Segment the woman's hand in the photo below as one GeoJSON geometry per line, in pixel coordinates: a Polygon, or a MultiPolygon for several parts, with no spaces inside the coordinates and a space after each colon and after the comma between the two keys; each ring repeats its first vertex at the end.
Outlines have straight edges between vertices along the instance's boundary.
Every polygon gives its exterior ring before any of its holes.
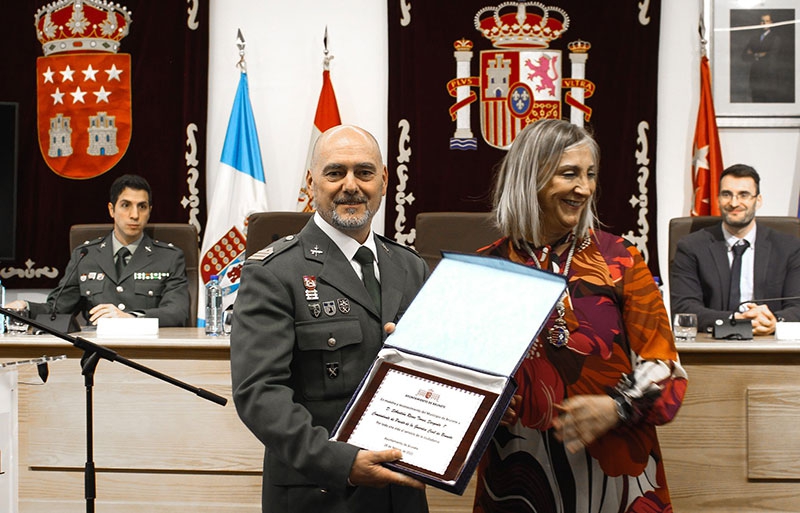
{"type": "Polygon", "coordinates": [[[617,425],[619,421],[614,400],[609,395],[580,395],[569,398],[555,407],[559,412],[559,416],[553,420],[553,425],[556,430],[555,435],[557,439],[563,443],[568,451],[575,453],[583,447],[588,445],[617,425]]]}
{"type": "Polygon", "coordinates": [[[522,399],[522,395],[513,395],[509,405],[500,421],[500,425],[504,426],[508,426],[513,424],[517,421],[518,417],[519,407],[521,403],[522,399]]]}

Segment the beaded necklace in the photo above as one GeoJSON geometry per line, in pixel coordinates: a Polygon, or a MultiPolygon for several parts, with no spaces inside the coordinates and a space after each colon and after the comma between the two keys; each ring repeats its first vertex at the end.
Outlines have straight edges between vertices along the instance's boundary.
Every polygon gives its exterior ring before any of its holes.
{"type": "MultiPolygon", "coordinates": [[[[553,326],[549,329],[547,338],[550,344],[558,348],[564,347],[568,344],[570,333],[564,318],[566,313],[565,300],[569,291],[565,290],[556,304],[556,311],[558,316],[555,320],[553,326]]],[[[577,237],[573,236],[571,244],[563,271],[559,273],[566,278],[576,249],[577,241],[577,237]]],[[[537,257],[527,241],[522,241],[522,247],[531,257],[535,265],[539,269],[543,269],[537,257]]],[[[585,249],[589,244],[591,238],[587,237],[582,241],[578,251],[585,249]]],[[[549,252],[547,245],[543,250],[543,257],[549,252]]]]}

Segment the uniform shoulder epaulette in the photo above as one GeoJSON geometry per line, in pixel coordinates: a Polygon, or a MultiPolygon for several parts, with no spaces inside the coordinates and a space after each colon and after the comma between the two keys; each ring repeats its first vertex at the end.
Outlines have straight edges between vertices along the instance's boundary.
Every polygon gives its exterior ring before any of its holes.
{"type": "Polygon", "coordinates": [[[104,240],[105,236],[101,236],[93,239],[87,240],[86,240],[77,247],[86,247],[98,244],[104,240]]]}
{"type": "Polygon", "coordinates": [[[266,261],[295,245],[299,242],[299,236],[295,235],[288,235],[274,242],[268,246],[258,251],[247,258],[248,261],[266,261]]]}
{"type": "Polygon", "coordinates": [[[154,245],[159,247],[173,249],[179,249],[176,245],[170,242],[163,241],[155,239],[152,240],[154,241],[152,241],[154,245]]]}
{"type": "Polygon", "coordinates": [[[416,249],[397,242],[394,240],[379,234],[376,234],[379,240],[385,243],[397,248],[401,248],[410,252],[415,255],[420,256],[416,249]]]}

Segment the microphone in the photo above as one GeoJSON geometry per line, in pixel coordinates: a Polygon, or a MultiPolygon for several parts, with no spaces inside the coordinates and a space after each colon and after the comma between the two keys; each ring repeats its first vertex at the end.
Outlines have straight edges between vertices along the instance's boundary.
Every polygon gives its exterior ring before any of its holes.
{"type": "Polygon", "coordinates": [[[70,272],[62,282],[52,304],[51,311],[49,314],[40,314],[36,316],[35,320],[45,325],[54,329],[65,333],[79,331],[80,327],[75,319],[74,314],[56,314],[57,304],[67,284],[75,273],[81,260],[88,254],[88,248],[82,248],[79,253],[78,259],[70,272]]]}
{"type": "Polygon", "coordinates": [[[749,303],[763,303],[773,301],[800,300],[800,296],[786,296],[784,297],[762,298],[745,301],[739,303],[728,319],[717,319],[714,324],[712,331],[713,338],[718,339],[725,339],[748,340],[753,338],[752,329],[752,322],[748,319],[735,319],[735,313],[739,311],[742,306],[749,303]]]}

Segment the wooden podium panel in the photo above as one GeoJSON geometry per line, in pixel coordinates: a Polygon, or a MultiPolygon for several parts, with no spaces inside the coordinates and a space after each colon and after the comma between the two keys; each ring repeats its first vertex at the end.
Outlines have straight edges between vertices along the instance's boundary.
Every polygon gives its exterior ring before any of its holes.
{"type": "MultiPolygon", "coordinates": [[[[109,347],[124,357],[189,384],[226,397],[230,401],[224,407],[117,362],[100,361],[96,367],[93,391],[94,435],[94,460],[97,470],[97,510],[112,513],[156,512],[259,512],[263,447],[238,419],[231,397],[228,338],[206,338],[200,329],[161,329],[159,339],[142,340],[88,339],[109,347]]],[[[42,385],[34,366],[19,369],[19,513],[85,512],[84,469],[86,458],[86,391],[80,365],[81,353],[66,342],[47,336],[0,336],[0,359],[10,361],[47,355],[68,354],[68,359],[49,363],[49,381],[42,385]]]]}
{"type": "MultiPolygon", "coordinates": [[[[158,340],[95,340],[131,360],[230,399],[223,407],[118,363],[99,361],[95,375],[94,399],[95,461],[97,468],[97,510],[106,513],[186,513],[259,513],[263,447],[239,420],[231,400],[228,338],[206,338],[202,330],[190,328],[161,329],[158,340]]],[[[800,495],[797,491],[800,431],[795,428],[800,417],[800,342],[779,342],[761,337],[751,341],[704,341],[679,343],[678,350],[690,380],[684,404],[674,422],[658,428],[674,510],[681,513],[795,513],[800,510],[800,495]]],[[[0,361],[67,354],[69,359],[50,363],[49,381],[43,386],[33,367],[19,369],[19,513],[85,512],[83,467],[85,462],[85,390],[79,364],[80,352],[65,342],[48,336],[0,336],[0,361]]],[[[470,513],[476,482],[475,477],[462,497],[428,487],[431,513],[470,513]]]]}
{"type": "Polygon", "coordinates": [[[672,423],[658,428],[674,510],[681,513],[752,513],[768,511],[775,513],[795,513],[800,511],[797,462],[800,457],[800,433],[795,420],[800,419],[800,352],[800,343],[774,340],[768,337],[758,337],[748,341],[703,341],[678,343],[682,364],[689,374],[689,385],[682,408],[672,423]],[[794,427],[787,429],[794,418],[794,427]]]}
{"type": "Polygon", "coordinates": [[[800,386],[790,387],[784,386],[772,387],[755,386],[748,387],[747,404],[748,438],[747,442],[748,458],[748,479],[800,480],[800,436],[798,436],[798,425],[800,425],[800,386]]]}

